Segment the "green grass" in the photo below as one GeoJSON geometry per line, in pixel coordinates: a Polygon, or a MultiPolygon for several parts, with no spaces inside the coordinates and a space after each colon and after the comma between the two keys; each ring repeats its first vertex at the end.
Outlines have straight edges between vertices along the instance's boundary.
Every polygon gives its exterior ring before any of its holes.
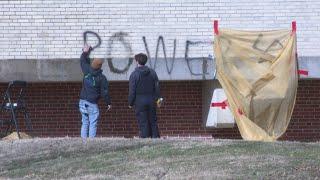
{"type": "MultiPolygon", "coordinates": [[[[62,178],[81,177],[85,175],[93,175],[98,174],[110,178],[116,177],[124,179],[129,178],[158,178],[162,177],[171,179],[180,177],[185,178],[206,178],[211,177],[243,179],[244,178],[259,178],[264,177],[273,179],[276,178],[308,178],[320,177],[320,160],[319,143],[296,143],[280,142],[272,143],[237,141],[221,141],[161,140],[157,141],[145,140],[119,140],[105,139],[104,141],[96,142],[87,142],[92,144],[92,148],[84,148],[84,144],[79,141],[78,148],[68,149],[66,144],[60,144],[53,147],[40,143],[47,152],[42,151],[36,152],[38,148],[33,149],[34,155],[26,155],[1,165],[0,177],[19,178],[27,177],[31,178],[62,178]],[[111,145],[116,141],[122,142],[115,146],[111,145]],[[108,141],[113,142],[108,146],[108,141]]],[[[46,143],[50,144],[52,142],[48,141],[46,143]]]]}

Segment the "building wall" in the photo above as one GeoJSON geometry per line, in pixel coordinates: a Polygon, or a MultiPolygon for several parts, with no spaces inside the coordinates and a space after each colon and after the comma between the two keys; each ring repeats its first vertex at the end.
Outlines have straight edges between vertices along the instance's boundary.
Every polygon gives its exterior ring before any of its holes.
{"type": "MultiPolygon", "coordinates": [[[[81,125],[80,114],[77,107],[79,92],[81,87],[81,83],[34,83],[28,85],[27,96],[27,104],[33,125],[33,135],[39,137],[78,136],[80,136],[80,127],[81,125]]],[[[174,82],[162,82],[161,87],[162,93],[165,98],[164,106],[158,112],[158,120],[161,136],[201,136],[217,138],[241,138],[237,128],[238,127],[221,129],[208,129],[203,126],[202,115],[202,82],[198,81],[179,81],[174,82]]],[[[284,140],[320,141],[320,116],[318,112],[320,111],[320,80],[301,80],[299,85],[296,104],[290,124],[286,132],[280,139],[284,140]]],[[[98,128],[97,136],[129,137],[138,136],[138,128],[133,110],[129,109],[127,103],[128,83],[122,82],[111,82],[110,87],[113,107],[111,112],[106,112],[103,102],[100,103],[101,118],[98,128]]],[[[0,92],[5,91],[6,85],[2,83],[0,86],[0,92]]],[[[1,112],[0,119],[8,118],[3,111],[1,112]]],[[[20,114],[19,118],[24,130],[23,120],[20,114]]]]}
{"type": "MultiPolygon", "coordinates": [[[[205,80],[214,78],[214,64],[212,19],[219,20],[219,28],[226,28],[261,30],[269,30],[282,28],[291,29],[291,21],[297,20],[299,67],[309,71],[309,80],[300,80],[296,106],[289,129],[282,139],[297,140],[319,140],[319,100],[320,56],[320,48],[318,44],[320,37],[320,0],[266,0],[262,1],[254,0],[226,0],[222,1],[200,0],[177,0],[173,1],[159,0],[54,0],[24,0],[6,1],[0,1],[0,72],[1,92],[3,92],[8,81],[17,79],[29,81],[29,86],[27,99],[30,114],[34,127],[34,135],[39,136],[78,136],[80,127],[80,115],[77,108],[78,95],[82,76],[78,62],[84,42],[83,33],[88,30],[96,32],[102,40],[101,46],[93,52],[92,57],[104,58],[106,62],[103,66],[104,73],[111,82],[111,95],[113,99],[113,109],[109,114],[102,110],[102,117],[98,132],[99,136],[122,136],[129,137],[138,135],[137,124],[132,111],[127,108],[126,98],[127,90],[127,80],[135,65],[131,62],[133,54],[141,52],[149,53],[150,57],[148,65],[156,70],[161,81],[163,94],[166,100],[166,104],[159,112],[159,122],[162,135],[179,136],[196,136],[201,135],[219,138],[240,138],[237,128],[225,129],[207,129],[203,127],[202,115],[204,98],[203,93],[213,94],[203,91],[203,84],[205,80]]],[[[93,45],[97,43],[96,36],[88,35],[88,43],[93,45]]],[[[1,112],[0,118],[7,117],[1,112]]]]}
{"type": "MultiPolygon", "coordinates": [[[[105,74],[112,80],[127,80],[130,73],[135,67],[129,58],[136,53],[149,51],[151,65],[158,73],[161,80],[171,80],[212,79],[214,66],[213,59],[214,55],[212,48],[213,38],[212,19],[218,19],[221,28],[230,28],[256,30],[269,30],[283,28],[290,29],[292,20],[297,20],[298,48],[300,65],[310,71],[310,77],[320,77],[320,73],[315,69],[320,67],[319,59],[320,51],[318,44],[320,36],[320,0],[266,0],[262,1],[242,0],[238,1],[232,0],[219,1],[203,0],[177,0],[173,1],[157,0],[112,0],[108,1],[100,0],[18,0],[14,1],[0,1],[0,52],[0,81],[5,82],[9,79],[22,79],[39,82],[56,81],[80,81],[81,79],[78,66],[75,66],[79,57],[83,43],[82,33],[88,30],[98,33],[102,41],[101,46],[95,50],[92,56],[104,58],[108,61],[103,67],[105,74]],[[167,60],[164,57],[162,43],[159,37],[163,38],[167,60]],[[176,49],[175,58],[173,58],[173,50],[176,49]],[[157,43],[158,45],[158,54],[156,59],[157,43]]],[[[88,42],[93,45],[97,42],[95,36],[90,36],[88,42]]]]}

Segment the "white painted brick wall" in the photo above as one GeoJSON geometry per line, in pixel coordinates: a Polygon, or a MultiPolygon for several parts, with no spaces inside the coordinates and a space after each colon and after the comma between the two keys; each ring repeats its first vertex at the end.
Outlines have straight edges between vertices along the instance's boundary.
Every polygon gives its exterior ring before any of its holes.
{"type": "MultiPolygon", "coordinates": [[[[0,1],[0,59],[21,59],[64,58],[78,58],[83,44],[82,39],[82,33],[87,30],[95,31],[100,35],[103,41],[101,47],[94,52],[95,56],[106,57],[109,37],[114,33],[121,31],[130,34],[127,38],[131,45],[134,53],[145,52],[142,36],[146,37],[151,55],[154,57],[158,35],[162,35],[165,40],[168,56],[171,56],[173,48],[173,40],[177,38],[177,49],[176,58],[184,57],[186,40],[195,40],[208,41],[212,39],[212,20],[218,18],[220,27],[243,29],[256,29],[263,30],[285,28],[290,28],[292,19],[297,21],[299,56],[320,56],[320,0],[222,0],[218,1],[208,0],[177,0],[173,1],[165,0],[44,0],[16,0],[14,1],[0,1]]],[[[196,52],[191,52],[196,56],[206,56],[212,53],[212,47],[198,48],[196,52]]],[[[112,56],[124,56],[120,46],[112,56]]],[[[159,57],[163,57],[162,50],[159,57]]]]}

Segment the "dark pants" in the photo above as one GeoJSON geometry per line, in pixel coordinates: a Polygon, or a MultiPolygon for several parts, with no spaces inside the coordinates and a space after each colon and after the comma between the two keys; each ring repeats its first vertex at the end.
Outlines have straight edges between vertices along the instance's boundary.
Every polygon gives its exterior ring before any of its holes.
{"type": "Polygon", "coordinates": [[[154,98],[149,96],[141,96],[141,95],[136,97],[135,105],[135,109],[136,115],[138,121],[140,132],[140,137],[143,138],[151,137],[152,138],[159,138],[159,132],[157,123],[156,110],[156,105],[154,101],[154,98]]]}

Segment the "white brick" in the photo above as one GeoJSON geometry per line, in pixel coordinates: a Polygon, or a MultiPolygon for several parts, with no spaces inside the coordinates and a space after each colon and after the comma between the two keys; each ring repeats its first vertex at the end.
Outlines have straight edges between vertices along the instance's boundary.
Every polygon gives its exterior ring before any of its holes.
{"type": "MultiPolygon", "coordinates": [[[[134,51],[145,51],[142,36],[146,36],[150,51],[154,52],[158,36],[163,35],[166,45],[167,53],[171,53],[172,48],[172,39],[177,39],[177,52],[176,57],[184,57],[185,41],[189,39],[212,39],[212,19],[220,20],[219,27],[243,29],[267,29],[290,28],[292,20],[297,20],[299,54],[306,56],[320,56],[320,48],[318,44],[320,37],[320,1],[314,0],[287,0],[277,1],[273,0],[255,1],[244,0],[240,1],[232,0],[226,0],[219,2],[208,0],[178,0],[173,2],[169,1],[137,0],[112,0],[108,1],[100,0],[76,0],[71,1],[63,0],[52,0],[48,1],[36,0],[16,1],[0,1],[0,29],[2,33],[0,37],[1,46],[9,47],[12,49],[5,49],[1,57],[19,58],[18,57],[78,58],[82,43],[82,34],[86,29],[98,32],[102,39],[102,47],[95,52],[100,56],[105,56],[110,36],[115,32],[122,31],[129,33],[129,41],[134,51]],[[29,50],[31,45],[33,49],[29,50]]],[[[199,47],[198,55],[212,53],[212,47],[199,47]]]]}

